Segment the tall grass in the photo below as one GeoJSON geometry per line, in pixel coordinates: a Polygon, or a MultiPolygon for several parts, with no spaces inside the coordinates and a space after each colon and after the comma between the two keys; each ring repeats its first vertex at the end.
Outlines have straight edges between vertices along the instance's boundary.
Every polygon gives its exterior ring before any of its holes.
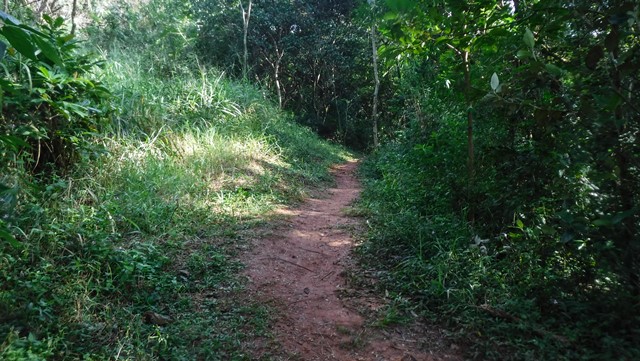
{"type": "Polygon", "coordinates": [[[308,130],[298,126],[267,99],[261,89],[229,81],[221,72],[197,66],[176,65],[169,74],[154,69],[142,54],[138,55],[112,50],[101,77],[113,93],[115,106],[110,128],[97,141],[103,150],[100,157],[84,161],[72,174],[44,184],[24,174],[14,174],[15,179],[28,179],[34,186],[20,195],[12,231],[20,236],[21,248],[3,245],[0,254],[0,360],[50,359],[119,360],[192,359],[249,359],[243,343],[250,336],[264,331],[267,313],[264,307],[247,302],[231,302],[230,294],[238,295],[241,283],[235,275],[240,266],[234,256],[246,246],[246,240],[254,236],[256,226],[268,221],[273,208],[302,199],[307,188],[329,182],[328,165],[349,157],[344,150],[324,142],[308,130]],[[165,325],[153,321],[153,315],[171,316],[172,321],[165,325]]]}

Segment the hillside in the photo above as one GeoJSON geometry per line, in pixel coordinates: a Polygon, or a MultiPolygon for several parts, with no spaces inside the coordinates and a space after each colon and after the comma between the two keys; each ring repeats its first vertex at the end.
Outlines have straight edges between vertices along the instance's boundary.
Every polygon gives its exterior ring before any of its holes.
{"type": "MultiPolygon", "coordinates": [[[[330,184],[328,165],[349,159],[345,150],[323,141],[306,128],[298,125],[253,85],[231,80],[215,69],[176,63],[170,74],[147,68],[149,53],[135,53],[116,47],[102,54],[101,67],[87,67],[81,77],[67,78],[78,56],[94,57],[80,47],[61,48],[63,67],[46,74],[44,69],[52,69],[47,58],[7,59],[14,91],[5,94],[1,125],[6,133],[13,126],[37,129],[45,134],[17,133],[2,138],[2,224],[5,230],[0,245],[0,331],[1,337],[0,358],[6,360],[75,359],[94,360],[117,359],[191,359],[195,357],[229,359],[241,357],[240,342],[263,330],[269,316],[260,304],[232,302],[240,287],[237,254],[246,248],[260,226],[274,217],[274,208],[301,201],[310,188],[330,184]],[[50,112],[42,113],[42,102],[32,106],[14,102],[25,97],[41,99],[48,94],[50,112]],[[72,127],[56,129],[51,121],[65,112],[71,110],[72,127]],[[33,85],[25,75],[19,62],[23,62],[32,71],[33,85]],[[93,114],[85,98],[101,106],[93,114]],[[27,112],[40,119],[19,117],[19,111],[27,112]],[[79,90],[78,78],[91,86],[79,90]],[[30,91],[30,85],[44,90],[36,94],[30,91]],[[64,97],[59,93],[75,94],[76,98],[64,97]],[[96,87],[103,89],[96,100],[96,87]],[[67,144],[54,148],[54,141],[67,144]]],[[[51,24],[60,39],[65,36],[64,24],[51,24]]]]}

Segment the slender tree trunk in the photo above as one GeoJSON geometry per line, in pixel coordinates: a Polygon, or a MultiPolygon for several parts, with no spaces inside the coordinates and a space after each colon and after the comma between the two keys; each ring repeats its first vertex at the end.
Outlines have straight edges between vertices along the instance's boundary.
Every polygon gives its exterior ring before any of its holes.
{"type": "Polygon", "coordinates": [[[76,19],[77,5],[77,0],[73,0],[72,6],[71,19],[72,26],[71,29],[71,34],[73,35],[75,34],[76,26],[75,17],[76,19]]]}
{"type": "Polygon", "coordinates": [[[469,206],[468,220],[473,224],[475,221],[475,209],[476,211],[475,201],[473,198],[473,190],[475,183],[475,162],[474,139],[474,129],[473,131],[474,122],[472,110],[471,89],[470,61],[469,60],[470,53],[465,49],[462,53],[464,72],[465,89],[464,89],[467,111],[467,134],[468,150],[467,171],[468,175],[467,180],[467,195],[469,206]]]}
{"type": "Polygon", "coordinates": [[[276,50],[277,58],[274,67],[274,74],[277,92],[279,104],[279,108],[282,109],[283,105],[283,100],[281,86],[279,79],[279,70],[282,58],[283,58],[284,54],[284,50],[280,51],[276,45],[276,50]]]}
{"type": "MultiPolygon", "coordinates": [[[[344,129],[341,117],[340,109],[339,104],[339,99],[337,95],[335,76],[336,72],[335,65],[332,68],[332,73],[331,78],[333,94],[332,95],[335,106],[335,110],[337,115],[338,129],[338,135],[340,142],[344,144],[344,139],[343,135],[344,133],[344,129]]],[[[345,120],[345,127],[346,125],[346,118],[345,120]]]]}
{"type": "Polygon", "coordinates": [[[376,41],[376,27],[374,22],[371,27],[371,33],[372,55],[374,75],[375,87],[374,86],[373,103],[372,117],[373,125],[373,140],[374,146],[376,149],[379,145],[378,124],[378,111],[379,91],[380,83],[378,69],[378,57],[376,41]]]}
{"type": "Polygon", "coordinates": [[[242,12],[243,24],[243,43],[244,47],[243,60],[243,69],[242,67],[243,75],[243,79],[248,79],[248,51],[247,42],[249,22],[251,13],[252,5],[252,0],[250,0],[246,12],[241,0],[240,4],[242,12]]]}
{"type": "Polygon", "coordinates": [[[8,0],[4,0],[4,12],[8,12],[8,0]]]}
{"type": "Polygon", "coordinates": [[[318,93],[319,84],[322,74],[322,70],[320,67],[318,59],[313,59],[312,72],[314,74],[313,93],[312,99],[315,116],[315,122],[318,123],[320,118],[320,113],[321,113],[319,97],[318,93]]]}
{"type": "Polygon", "coordinates": [[[470,182],[472,182],[474,177],[475,169],[474,143],[473,136],[473,120],[471,96],[471,85],[470,72],[469,51],[463,51],[462,53],[464,70],[465,91],[465,95],[467,110],[467,130],[468,152],[468,174],[470,182]]]}

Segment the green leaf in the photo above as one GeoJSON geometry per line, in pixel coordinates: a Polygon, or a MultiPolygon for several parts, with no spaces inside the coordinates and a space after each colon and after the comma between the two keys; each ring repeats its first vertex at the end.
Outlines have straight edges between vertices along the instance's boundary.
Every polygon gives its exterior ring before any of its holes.
{"type": "Polygon", "coordinates": [[[6,24],[0,32],[4,35],[12,46],[20,53],[26,57],[32,60],[37,61],[36,53],[36,48],[33,43],[33,41],[29,33],[23,29],[19,27],[6,24]]]}
{"type": "Polygon", "coordinates": [[[0,11],[0,19],[7,23],[14,25],[20,25],[20,21],[8,14],[3,11],[0,11]]]}
{"type": "Polygon", "coordinates": [[[43,19],[49,24],[52,24],[53,20],[50,15],[49,15],[45,13],[45,14],[42,15],[43,19]]]}
{"type": "Polygon", "coordinates": [[[525,35],[524,33],[523,39],[525,43],[529,48],[533,49],[535,45],[535,42],[534,35],[529,28],[526,28],[525,35]]]}
{"type": "Polygon", "coordinates": [[[549,225],[545,224],[541,226],[540,229],[543,234],[549,235],[553,235],[557,233],[555,229],[549,225]]]}
{"type": "Polygon", "coordinates": [[[16,248],[20,248],[21,244],[17,241],[9,231],[4,221],[0,220],[0,240],[4,240],[8,243],[13,247],[16,248]]]}
{"type": "Polygon", "coordinates": [[[58,38],[58,43],[59,41],[60,45],[63,45],[67,43],[75,38],[75,35],[73,34],[68,34],[68,35],[58,38]]]}
{"type": "Polygon", "coordinates": [[[63,25],[64,21],[65,20],[61,17],[57,17],[54,22],[53,24],[54,28],[59,28],[63,25]]]}
{"type": "Polygon", "coordinates": [[[30,147],[30,145],[22,139],[18,137],[6,135],[0,135],[0,144],[3,144],[15,150],[19,150],[21,148],[26,147],[30,147]]]}
{"type": "Polygon", "coordinates": [[[529,50],[522,49],[517,52],[516,56],[521,59],[528,58],[532,57],[532,52],[529,50]]]}
{"type": "Polygon", "coordinates": [[[518,219],[516,222],[516,225],[518,229],[523,229],[524,227],[524,225],[522,221],[518,219]]]}
{"type": "Polygon", "coordinates": [[[39,35],[46,38],[48,35],[30,26],[24,24],[20,24],[19,26],[20,28],[25,30],[31,34],[34,34],[39,35]]]}
{"type": "Polygon", "coordinates": [[[36,35],[31,37],[41,50],[43,54],[57,65],[63,68],[63,63],[58,51],[52,44],[49,40],[36,35]]]}
{"type": "Polygon", "coordinates": [[[62,105],[61,109],[62,109],[79,116],[83,118],[85,118],[89,116],[89,114],[86,107],[83,106],[78,104],[64,101],[62,101],[62,105]]]}
{"type": "Polygon", "coordinates": [[[2,41],[0,41],[0,60],[2,60],[3,59],[7,49],[7,44],[2,41]]]}
{"type": "Polygon", "coordinates": [[[398,18],[398,14],[394,12],[388,12],[384,14],[383,19],[388,21],[395,20],[398,18]]]}
{"type": "Polygon", "coordinates": [[[612,225],[612,223],[610,219],[606,217],[602,217],[604,218],[598,219],[593,221],[593,224],[598,227],[604,227],[612,225]]]}
{"type": "Polygon", "coordinates": [[[4,229],[0,229],[0,239],[3,239],[13,247],[16,248],[21,248],[21,244],[6,230],[4,229]]]}
{"type": "Polygon", "coordinates": [[[509,234],[508,232],[508,237],[512,239],[517,239],[522,238],[522,234],[511,232],[509,234]]]}
{"type": "Polygon", "coordinates": [[[593,225],[597,227],[606,227],[615,226],[621,223],[625,219],[632,216],[636,213],[634,209],[614,214],[605,215],[600,218],[593,221],[593,225]]]}
{"type": "Polygon", "coordinates": [[[496,91],[498,87],[500,84],[499,79],[497,73],[494,72],[492,76],[491,77],[490,83],[492,90],[496,91]]]}
{"type": "Polygon", "coordinates": [[[551,74],[558,77],[564,75],[565,71],[562,69],[553,64],[545,64],[545,69],[551,74]]]}

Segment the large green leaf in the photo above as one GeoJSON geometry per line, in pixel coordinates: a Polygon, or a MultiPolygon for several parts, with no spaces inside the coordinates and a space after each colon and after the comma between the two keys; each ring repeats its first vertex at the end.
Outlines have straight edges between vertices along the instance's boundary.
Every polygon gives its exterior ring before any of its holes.
{"type": "Polygon", "coordinates": [[[492,90],[496,91],[498,88],[500,84],[499,79],[497,73],[494,72],[492,76],[491,77],[490,83],[492,90]]]}
{"type": "Polygon", "coordinates": [[[4,21],[5,23],[15,25],[20,25],[20,21],[3,11],[0,11],[0,19],[4,21]]]}
{"type": "Polygon", "coordinates": [[[553,64],[545,64],[545,69],[551,74],[557,77],[562,77],[560,76],[564,75],[565,71],[559,67],[553,64]]]}
{"type": "Polygon", "coordinates": [[[523,40],[528,47],[532,49],[534,48],[535,44],[535,40],[534,35],[530,29],[528,28],[527,27],[525,33],[523,36],[523,40]]]}
{"type": "Polygon", "coordinates": [[[0,239],[2,239],[9,243],[12,247],[16,248],[20,248],[21,244],[7,231],[2,229],[0,229],[0,239]]]}
{"type": "Polygon", "coordinates": [[[14,150],[18,150],[21,148],[25,147],[29,147],[30,145],[21,138],[13,136],[7,135],[0,135],[0,144],[4,144],[4,145],[14,149],[14,150]]]}
{"type": "Polygon", "coordinates": [[[11,45],[20,53],[26,57],[32,60],[37,61],[36,52],[36,47],[31,36],[28,32],[21,28],[16,26],[6,24],[1,30],[0,33],[5,36],[11,45]]]}
{"type": "Polygon", "coordinates": [[[10,245],[15,248],[20,248],[21,244],[17,241],[9,231],[6,226],[4,222],[0,219],[0,240],[2,240],[6,241],[10,245]]]}
{"type": "Polygon", "coordinates": [[[521,49],[520,51],[519,49],[516,55],[516,56],[521,59],[529,58],[533,56],[533,53],[529,50],[521,49]]]}
{"type": "Polygon", "coordinates": [[[56,48],[48,39],[40,37],[39,35],[35,35],[31,37],[37,45],[45,56],[52,61],[57,65],[61,67],[63,66],[63,62],[56,48]]]}

